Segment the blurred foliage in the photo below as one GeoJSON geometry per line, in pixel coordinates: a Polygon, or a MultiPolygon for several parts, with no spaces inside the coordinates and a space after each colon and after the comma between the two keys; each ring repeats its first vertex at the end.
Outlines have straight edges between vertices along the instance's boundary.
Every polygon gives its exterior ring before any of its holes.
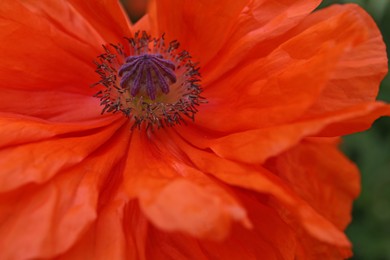
{"type": "MultiPolygon", "coordinates": [[[[342,147],[346,154],[358,165],[361,170],[362,176],[362,192],[358,200],[354,203],[353,220],[347,230],[347,234],[352,241],[354,248],[354,257],[351,259],[360,260],[390,260],[390,118],[380,118],[369,131],[364,132],[345,137],[342,147]]],[[[390,46],[390,0],[324,0],[319,8],[324,8],[332,4],[353,3],[357,3],[373,16],[382,32],[387,46],[390,46]]],[[[146,0],[122,0],[126,8],[133,18],[133,22],[141,17],[146,0]]],[[[390,76],[386,76],[382,84],[378,99],[390,102],[390,76]]]]}
{"type": "MultiPolygon", "coordinates": [[[[385,260],[390,259],[390,118],[380,118],[369,131],[364,132],[345,137],[342,147],[347,155],[359,166],[362,176],[362,192],[359,198],[354,204],[353,219],[351,225],[347,228],[347,233],[354,246],[354,257],[351,259],[362,260],[385,260]]],[[[382,33],[387,46],[390,46],[390,0],[324,0],[320,8],[333,4],[342,3],[357,3],[373,16],[376,21],[382,33]]],[[[378,99],[390,102],[390,77],[389,75],[383,80],[378,99]]]]}

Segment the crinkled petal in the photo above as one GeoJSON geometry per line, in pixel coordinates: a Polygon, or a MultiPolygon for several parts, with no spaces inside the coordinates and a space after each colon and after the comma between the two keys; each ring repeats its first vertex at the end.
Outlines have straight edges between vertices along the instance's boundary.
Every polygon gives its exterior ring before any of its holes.
{"type": "MultiPolygon", "coordinates": [[[[44,16],[40,16],[28,8],[18,1],[8,1],[3,3],[0,12],[0,20],[3,25],[0,34],[0,51],[2,54],[2,62],[0,69],[0,76],[2,80],[0,84],[0,88],[4,88],[8,89],[12,88],[30,90],[63,90],[71,92],[91,93],[91,89],[87,87],[95,81],[96,77],[94,71],[92,61],[98,54],[97,49],[89,44],[58,28],[60,23],[55,23],[47,20],[48,18],[44,16]],[[82,77],[79,76],[82,71],[82,77]]],[[[90,41],[97,45],[92,34],[90,41]]],[[[46,1],[39,1],[43,3],[46,1]]]]}
{"type": "Polygon", "coordinates": [[[247,193],[236,190],[234,192],[245,205],[248,210],[249,216],[253,222],[253,229],[249,230],[239,225],[235,225],[230,236],[222,242],[215,242],[202,240],[200,241],[192,237],[180,234],[175,234],[162,232],[153,228],[150,229],[146,247],[147,259],[252,259],[293,259],[295,254],[296,246],[297,241],[295,235],[291,230],[271,207],[268,207],[255,197],[247,193]]]}
{"type": "Polygon", "coordinates": [[[17,130],[9,136],[10,140],[14,139],[16,143],[6,142],[7,146],[0,147],[0,167],[3,169],[0,172],[0,191],[4,192],[18,188],[29,183],[44,183],[60,171],[79,164],[98,148],[107,143],[116,132],[121,123],[117,123],[100,128],[83,130],[82,127],[74,132],[64,132],[60,134],[56,134],[54,129],[58,129],[62,126],[58,125],[54,126],[49,123],[40,124],[33,121],[30,129],[28,120],[21,121],[12,120],[6,120],[10,125],[1,128],[1,130],[9,133],[11,129],[17,130]],[[41,127],[48,132],[38,132],[41,127]],[[21,136],[22,140],[17,138],[21,136]]]}
{"type": "Polygon", "coordinates": [[[161,190],[157,191],[158,193],[154,199],[149,196],[140,196],[141,204],[144,212],[152,222],[162,230],[167,232],[178,231],[186,232],[195,237],[204,237],[219,240],[223,239],[228,235],[231,219],[241,221],[246,218],[244,210],[234,202],[232,198],[228,198],[227,194],[223,194],[222,191],[212,187],[213,191],[208,191],[212,188],[198,185],[183,179],[173,181],[161,190]]]}
{"type": "MultiPolygon", "coordinates": [[[[266,127],[292,121],[302,115],[316,100],[326,83],[338,59],[341,49],[335,50],[336,47],[325,43],[323,49],[309,57],[302,59],[296,59],[284,49],[280,49],[266,58],[249,65],[219,81],[203,92],[208,102],[200,106],[196,118],[196,124],[209,129],[226,133],[266,127]],[[306,71],[310,68],[310,74],[306,71]]],[[[301,42],[294,42],[295,48],[301,42]]]]}
{"type": "Polygon", "coordinates": [[[125,17],[117,1],[95,1],[91,2],[81,1],[56,1],[52,2],[42,1],[22,1],[17,0],[4,2],[0,11],[0,20],[2,27],[0,34],[0,51],[2,55],[2,64],[0,65],[1,89],[47,90],[51,91],[55,90],[80,93],[91,95],[97,91],[89,87],[93,83],[98,81],[98,77],[95,71],[93,61],[102,51],[101,45],[107,41],[116,43],[129,35],[129,28],[125,21],[125,17]]]}
{"type": "Polygon", "coordinates": [[[146,252],[146,241],[148,237],[148,231],[151,226],[148,220],[139,207],[138,203],[135,201],[131,201],[133,202],[127,204],[125,210],[125,214],[123,220],[124,226],[124,231],[126,236],[127,248],[127,259],[133,259],[148,260],[145,256],[146,252]]]}
{"type": "Polygon", "coordinates": [[[352,201],[358,196],[360,189],[360,179],[359,172],[356,166],[351,162],[339,151],[338,144],[334,139],[324,138],[307,138],[298,145],[268,161],[265,166],[291,186],[294,191],[317,211],[327,218],[339,228],[344,229],[349,222],[352,206],[352,201]]]}
{"type": "Polygon", "coordinates": [[[272,174],[261,166],[251,166],[246,164],[242,164],[218,157],[213,153],[197,149],[182,141],[173,134],[172,136],[190,159],[200,170],[211,175],[228,184],[256,191],[265,194],[271,195],[288,209],[302,227],[315,238],[321,241],[341,247],[349,247],[350,243],[344,234],[333,224],[319,214],[302,199],[285,183],[279,178],[272,174]]]}
{"type": "Polygon", "coordinates": [[[166,142],[169,137],[162,134],[150,139],[137,132],[133,133],[124,181],[129,194],[139,199],[141,208],[150,221],[159,228],[165,231],[180,231],[199,238],[207,238],[219,240],[228,235],[230,226],[233,221],[242,222],[245,226],[250,227],[245,211],[236,200],[221,186],[205,175],[200,171],[185,164],[185,158],[181,158],[176,148],[170,147],[166,142]],[[159,142],[158,138],[165,140],[159,142]]]}
{"type": "Polygon", "coordinates": [[[149,228],[149,224],[135,201],[129,202],[127,197],[124,193],[122,187],[117,190],[112,191],[112,195],[111,200],[100,206],[97,218],[94,224],[90,226],[89,230],[83,234],[74,246],[58,258],[65,260],[70,259],[75,260],[94,259],[98,260],[115,259],[121,260],[132,259],[146,260],[145,256],[146,242],[149,228]]]}
{"type": "MultiPolygon", "coordinates": [[[[54,180],[43,187],[33,189],[25,188],[19,191],[14,196],[0,195],[1,199],[6,201],[8,208],[4,208],[5,204],[1,207],[0,214],[1,221],[0,230],[2,236],[0,247],[3,259],[27,259],[49,257],[58,254],[70,247],[85,230],[96,217],[95,207],[97,198],[97,189],[91,185],[91,180],[84,179],[83,172],[77,167],[77,171],[73,171],[54,180]]],[[[87,162],[84,166],[90,166],[87,162]]]]}
{"type": "Polygon", "coordinates": [[[360,28],[361,37],[355,42],[353,48],[348,49],[341,58],[334,71],[329,81],[316,102],[307,113],[306,117],[312,117],[319,114],[340,109],[363,102],[374,101],[377,95],[379,86],[381,81],[388,71],[386,48],[380,32],[372,18],[361,8],[357,5],[335,5],[323,10],[321,10],[306,18],[303,23],[299,25],[299,30],[303,30],[314,25],[321,22],[328,21],[330,16],[341,15],[346,16],[350,21],[356,23],[360,28]]]}
{"type": "Polygon", "coordinates": [[[370,127],[373,122],[381,116],[390,115],[390,106],[380,102],[369,102],[331,113],[322,116],[318,116],[309,120],[296,121],[288,124],[236,133],[222,137],[211,132],[195,128],[191,129],[183,127],[178,133],[195,146],[204,149],[209,148],[222,158],[227,158],[236,161],[247,163],[263,163],[269,158],[277,155],[287,150],[295,145],[304,138],[310,136],[322,136],[331,137],[349,134],[365,130],[370,127]]]}
{"type": "MultiPolygon", "coordinates": [[[[352,50],[359,47],[358,43],[365,42],[369,45],[370,35],[362,37],[362,28],[368,32],[371,27],[371,22],[366,24],[360,20],[355,19],[356,13],[348,9],[344,12],[332,12],[332,16],[306,27],[298,32],[292,33],[288,39],[265,58],[246,63],[227,74],[217,82],[205,86],[204,96],[208,99],[208,103],[201,106],[195,121],[202,126],[214,130],[226,132],[240,131],[268,126],[293,121],[303,114],[319,100],[320,95],[329,84],[340,61],[352,50]],[[338,37],[341,33],[344,37],[338,37]]],[[[362,63],[361,70],[370,69],[362,63]]],[[[387,60],[379,50],[380,58],[387,60]]],[[[374,83],[370,83],[365,87],[370,88],[374,83]]],[[[379,41],[376,36],[375,41],[379,41]]],[[[373,44],[371,48],[377,46],[373,44]]]]}
{"type": "Polygon", "coordinates": [[[90,121],[102,119],[100,101],[95,97],[78,94],[53,90],[41,91],[34,91],[32,94],[30,90],[24,90],[8,88],[1,90],[0,103],[0,110],[4,113],[10,113],[47,120],[53,122],[80,122],[90,121]]]}
{"type": "Polygon", "coordinates": [[[0,136],[7,137],[0,139],[0,147],[3,148],[10,146],[15,146],[42,141],[61,136],[77,136],[84,132],[96,132],[100,129],[112,124],[117,124],[118,118],[114,116],[97,118],[98,119],[80,122],[66,123],[68,122],[60,123],[54,123],[26,116],[16,114],[4,113],[0,113],[0,136]]]}
{"type": "Polygon", "coordinates": [[[217,0],[201,0],[197,1],[187,0],[157,0],[152,2],[148,13],[151,20],[152,28],[152,34],[158,37],[165,33],[167,39],[172,40],[178,40],[183,48],[188,51],[194,57],[203,65],[215,55],[221,47],[228,39],[229,33],[233,27],[239,15],[249,0],[226,0],[223,3],[217,0]]]}
{"type": "MultiPolygon", "coordinates": [[[[98,99],[91,96],[98,91],[89,86],[99,80],[94,67],[93,61],[101,51],[101,44],[105,42],[103,28],[105,25],[111,35],[113,30],[102,23],[100,28],[90,23],[80,12],[85,9],[92,8],[104,9],[105,1],[95,1],[93,7],[81,3],[85,2],[71,3],[67,1],[58,1],[52,2],[31,0],[27,1],[14,0],[3,4],[0,13],[0,19],[3,26],[0,35],[0,51],[3,55],[0,67],[0,89],[2,93],[0,100],[0,108],[2,112],[13,113],[53,121],[78,121],[92,120],[99,116],[100,107],[98,99]]],[[[103,16],[115,16],[117,20],[125,19],[124,15],[120,16],[121,10],[117,2],[105,10],[99,10],[103,16]]],[[[121,30],[125,33],[126,24],[122,22],[123,26],[121,30]]],[[[122,35],[116,38],[121,39],[122,35]]]]}
{"type": "Polygon", "coordinates": [[[248,2],[236,21],[229,38],[214,58],[203,68],[202,72],[206,83],[212,82],[216,79],[233,69],[236,71],[243,62],[248,63],[252,63],[254,59],[264,57],[287,39],[283,36],[286,32],[295,26],[320,4],[321,0],[268,0],[264,1],[254,0],[248,2]]]}
{"type": "Polygon", "coordinates": [[[104,39],[106,43],[116,43],[124,37],[129,37],[131,32],[130,31],[130,22],[124,10],[119,1],[115,0],[101,0],[89,1],[67,0],[80,14],[104,39]]]}
{"type": "MultiPolygon", "coordinates": [[[[123,128],[103,146],[87,159],[68,169],[59,169],[51,180],[42,185],[29,185],[7,193],[0,194],[1,205],[0,210],[0,232],[3,237],[0,242],[0,249],[5,259],[18,259],[47,258],[55,256],[66,251],[78,241],[90,227],[98,215],[98,201],[100,205],[112,195],[107,192],[115,183],[112,174],[121,178],[121,173],[115,167],[123,157],[127,148],[128,136],[123,134],[128,132],[127,126],[123,128]]],[[[47,157],[46,164],[53,164],[61,157],[51,158],[47,157]]]]}
{"type": "Polygon", "coordinates": [[[297,250],[296,254],[295,259],[322,259],[333,260],[348,259],[352,257],[353,253],[350,247],[348,248],[342,248],[333,246],[315,239],[311,236],[301,230],[298,225],[295,225],[295,223],[290,223],[291,229],[297,234],[299,234],[299,243],[297,243],[297,250]]]}
{"type": "Polygon", "coordinates": [[[319,132],[314,135],[319,136],[330,137],[341,136],[363,131],[369,129],[374,121],[383,116],[390,116],[390,105],[382,102],[370,102],[366,103],[361,103],[361,104],[349,107],[340,111],[328,113],[324,115],[314,117],[308,122],[313,122],[317,121],[322,118],[324,118],[326,122],[323,126],[320,132],[319,132]]]}
{"type": "Polygon", "coordinates": [[[97,46],[101,43],[106,42],[106,43],[115,42],[119,39],[125,36],[129,36],[129,32],[130,24],[125,13],[118,0],[98,0],[91,2],[74,0],[50,2],[35,0],[26,0],[22,1],[18,0],[13,2],[19,2],[26,7],[37,16],[44,18],[47,22],[52,24],[59,30],[83,42],[97,46]]]}

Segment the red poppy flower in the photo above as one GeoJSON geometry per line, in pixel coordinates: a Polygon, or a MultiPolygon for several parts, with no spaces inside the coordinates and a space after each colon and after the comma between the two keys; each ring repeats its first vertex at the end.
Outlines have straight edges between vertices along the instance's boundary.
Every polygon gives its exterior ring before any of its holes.
{"type": "Polygon", "coordinates": [[[57,258],[62,259],[340,259],[351,255],[351,246],[343,231],[350,220],[351,202],[359,193],[358,169],[338,151],[339,136],[364,130],[379,116],[390,114],[389,106],[375,100],[380,82],[387,71],[386,51],[380,33],[371,18],[356,5],[335,6],[313,13],[320,0],[233,0],[217,1],[161,0],[152,2],[147,14],[136,25],[130,25],[119,3],[112,0],[84,1],[73,0],[61,1],[16,0],[2,2],[0,10],[1,95],[0,182],[0,251],[3,259],[57,258]]]}

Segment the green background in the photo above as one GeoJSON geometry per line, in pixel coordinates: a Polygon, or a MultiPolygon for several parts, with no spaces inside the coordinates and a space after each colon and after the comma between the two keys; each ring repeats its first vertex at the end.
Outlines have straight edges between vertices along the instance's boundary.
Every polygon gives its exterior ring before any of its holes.
{"type": "MultiPolygon", "coordinates": [[[[362,192],[359,198],[354,204],[353,217],[353,221],[347,230],[347,234],[351,240],[354,246],[354,257],[351,259],[364,260],[390,260],[390,118],[381,118],[375,122],[372,128],[368,131],[345,137],[341,147],[351,159],[356,162],[361,170],[362,178],[362,192]]],[[[382,32],[387,46],[390,46],[390,0],[324,0],[319,8],[323,8],[332,4],[343,3],[357,3],[365,9],[373,16],[382,32]]],[[[390,76],[384,78],[378,99],[390,102],[390,76]]],[[[133,21],[139,18],[141,14],[133,15],[133,21]]]]}
{"type": "MultiPolygon", "coordinates": [[[[345,137],[342,147],[346,154],[354,161],[355,161],[361,170],[362,178],[362,193],[354,205],[353,216],[353,221],[347,230],[347,234],[353,243],[354,257],[351,259],[378,260],[390,259],[390,117],[378,119],[371,129],[365,132],[345,137]]],[[[376,21],[382,33],[387,46],[390,46],[390,0],[360,0],[350,1],[344,0],[325,0],[319,8],[338,3],[357,3],[369,12],[376,21]]],[[[389,75],[383,80],[378,99],[390,102],[390,77],[389,75]]]]}

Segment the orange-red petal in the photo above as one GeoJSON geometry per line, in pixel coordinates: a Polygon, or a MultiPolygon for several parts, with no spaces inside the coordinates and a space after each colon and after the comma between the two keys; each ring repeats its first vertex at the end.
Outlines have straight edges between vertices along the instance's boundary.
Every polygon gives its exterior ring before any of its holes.
{"type": "MultiPolygon", "coordinates": [[[[66,251],[78,241],[88,229],[96,218],[98,213],[98,206],[110,198],[112,194],[105,192],[111,189],[113,185],[118,185],[114,180],[114,175],[121,179],[121,172],[117,165],[125,154],[129,136],[123,134],[128,132],[128,127],[122,127],[113,138],[107,138],[106,143],[94,151],[93,156],[89,156],[82,161],[70,167],[58,168],[57,165],[66,160],[72,162],[69,158],[56,157],[50,154],[46,154],[46,159],[44,163],[48,167],[53,166],[47,171],[52,171],[57,167],[55,176],[41,184],[32,183],[9,192],[0,194],[1,205],[0,210],[0,231],[3,237],[0,242],[0,249],[4,258],[9,259],[50,258],[66,251]],[[110,155],[108,159],[106,154],[110,155]]],[[[38,178],[34,176],[29,176],[35,174],[31,168],[22,173],[28,176],[23,182],[27,182],[30,178],[38,178]]],[[[34,170],[44,170],[43,163],[34,165],[41,168],[34,170]]],[[[26,168],[25,162],[19,160],[21,168],[26,168]]],[[[95,143],[91,138],[88,142],[95,143]]],[[[79,151],[75,148],[74,152],[79,151]]],[[[75,153],[74,157],[79,156],[75,153]]],[[[26,157],[32,159],[33,157],[26,157]]]]}
{"type": "MultiPolygon", "coordinates": [[[[82,128],[74,132],[67,132],[57,135],[53,134],[50,125],[32,123],[31,127],[37,126],[45,128],[49,131],[45,133],[35,132],[29,126],[29,122],[26,120],[21,122],[16,121],[14,125],[7,125],[4,130],[9,132],[11,128],[15,128],[22,126],[9,136],[10,139],[16,139],[16,143],[7,143],[7,146],[2,146],[0,152],[0,166],[3,170],[0,173],[0,190],[3,192],[13,190],[29,183],[41,183],[45,182],[62,170],[68,169],[73,166],[78,165],[92,153],[100,147],[108,142],[113,135],[117,132],[118,124],[114,124],[84,132],[82,128]],[[18,139],[18,136],[23,136],[26,140],[18,139]],[[31,134],[30,138],[22,133],[31,134]]],[[[8,120],[9,124],[14,120],[8,120]]]]}
{"type": "Polygon", "coordinates": [[[201,106],[197,118],[197,122],[204,127],[220,131],[241,131],[247,129],[265,127],[275,124],[290,122],[306,111],[305,117],[315,113],[319,114],[325,111],[352,105],[358,101],[369,100],[375,95],[379,82],[387,68],[383,42],[378,31],[362,11],[354,6],[348,6],[339,10],[329,10],[326,16],[320,14],[313,23],[310,16],[302,21],[305,25],[300,26],[285,35],[285,41],[265,58],[245,63],[231,71],[218,81],[211,84],[206,83],[204,95],[210,102],[201,106]],[[343,88],[338,88],[339,84],[334,85],[336,80],[344,73],[343,69],[350,71],[359,71],[359,75],[349,73],[343,88]],[[370,52],[370,59],[366,60],[359,54],[362,49],[376,49],[370,52]],[[333,91],[333,101],[329,100],[329,91],[333,91]],[[354,67],[345,69],[346,63],[354,67]],[[353,88],[361,88],[363,92],[357,90],[353,88]],[[305,20],[310,20],[306,25],[305,20]],[[338,36],[343,33],[343,37],[338,36]],[[323,107],[315,110],[319,106],[323,107]]]}
{"type": "Polygon", "coordinates": [[[274,175],[261,166],[253,166],[242,164],[218,157],[213,153],[202,151],[189,145],[172,135],[172,136],[180,145],[180,146],[190,159],[198,168],[204,172],[214,176],[220,180],[228,184],[244,188],[265,194],[272,195],[279,202],[290,211],[300,225],[309,233],[317,239],[324,242],[342,247],[349,247],[350,244],[344,234],[331,223],[319,214],[302,199],[285,183],[279,178],[274,175]]]}
{"type": "Polygon", "coordinates": [[[97,98],[80,94],[51,90],[42,91],[35,90],[32,94],[30,90],[26,90],[7,88],[1,90],[2,95],[0,97],[0,111],[3,113],[22,115],[28,117],[32,117],[53,122],[83,122],[97,120],[108,117],[101,115],[101,109],[100,102],[97,98]]]}
{"type": "Polygon", "coordinates": [[[321,0],[284,0],[282,1],[268,0],[266,1],[249,1],[235,22],[228,39],[213,60],[206,64],[202,71],[206,84],[212,82],[231,70],[237,70],[242,63],[251,63],[256,59],[267,56],[273,50],[279,46],[286,39],[282,37],[285,33],[295,26],[320,4],[321,0]]]}
{"type": "Polygon", "coordinates": [[[151,20],[152,28],[152,34],[158,37],[165,33],[167,39],[172,40],[178,40],[183,48],[190,52],[193,57],[203,65],[208,62],[228,39],[229,33],[248,0],[226,0],[222,2],[218,0],[199,1],[183,0],[157,0],[152,2],[148,13],[151,20]]]}
{"type": "Polygon", "coordinates": [[[239,225],[233,225],[232,233],[227,239],[222,242],[215,242],[204,240],[198,240],[192,237],[180,234],[171,234],[162,232],[153,228],[149,229],[149,235],[147,240],[146,249],[148,259],[208,259],[293,259],[295,254],[296,246],[296,239],[290,228],[283,221],[272,208],[267,206],[255,197],[246,192],[235,190],[235,192],[248,210],[249,216],[253,221],[253,230],[246,229],[239,225]]]}
{"type": "Polygon", "coordinates": [[[318,41],[315,34],[307,32],[305,35],[286,43],[267,57],[259,60],[241,68],[206,88],[203,95],[207,98],[208,103],[202,104],[196,117],[196,124],[209,129],[225,133],[242,131],[270,126],[292,121],[300,117],[315,101],[320,94],[332,72],[343,50],[346,46],[346,42],[337,44],[332,41],[315,45],[316,50],[304,57],[296,57],[297,53],[294,49],[299,48],[303,41],[318,41]],[[310,73],[306,72],[310,67],[310,73]]]}
{"type": "Polygon", "coordinates": [[[298,145],[276,157],[271,159],[266,163],[266,167],[286,182],[302,198],[311,205],[314,209],[333,223],[340,229],[344,229],[350,220],[352,202],[357,196],[360,190],[360,179],[359,172],[356,166],[345,157],[339,150],[338,143],[328,138],[309,138],[304,140],[298,145]]]}
{"type": "Polygon", "coordinates": [[[0,230],[2,237],[0,244],[2,255],[5,259],[24,259],[52,257],[66,250],[71,246],[93,221],[96,217],[95,206],[96,208],[98,190],[95,178],[94,173],[90,171],[82,170],[84,168],[90,168],[96,163],[96,159],[79,165],[73,169],[56,177],[44,186],[33,187],[33,186],[26,187],[14,192],[0,195],[2,207],[0,209],[0,217],[1,221],[0,230]]]}
{"type": "MultiPolygon", "coordinates": [[[[248,163],[261,163],[272,156],[275,156],[293,146],[305,137],[310,136],[337,136],[349,134],[367,129],[372,123],[377,118],[384,115],[390,115],[390,106],[377,102],[373,103],[363,104],[322,116],[319,116],[312,119],[294,122],[284,125],[236,133],[217,139],[212,139],[207,141],[203,140],[201,145],[205,145],[210,148],[221,157],[248,163]]],[[[188,138],[195,137],[192,140],[196,145],[198,137],[189,134],[188,138]]],[[[186,135],[183,130],[182,135],[186,135]]]]}
{"type": "Polygon", "coordinates": [[[119,1],[115,0],[97,0],[92,2],[88,1],[68,0],[68,1],[73,7],[85,20],[87,22],[105,39],[105,43],[112,43],[116,44],[118,40],[119,42],[124,37],[130,37],[130,22],[124,10],[119,1]]]}
{"type": "Polygon", "coordinates": [[[82,93],[92,93],[92,90],[88,86],[96,80],[93,65],[91,62],[98,53],[97,48],[98,44],[94,36],[91,34],[92,42],[86,42],[82,41],[76,36],[65,31],[58,27],[61,22],[55,23],[50,21],[47,17],[38,15],[18,1],[8,1],[3,3],[0,12],[0,20],[3,25],[0,35],[0,52],[3,53],[0,74],[1,80],[0,89],[22,89],[30,91],[37,90],[52,90],[82,93]],[[80,77],[80,72],[83,72],[83,77],[80,77]]]}
{"type": "Polygon", "coordinates": [[[200,171],[186,164],[185,159],[180,157],[179,152],[167,144],[168,136],[162,135],[165,140],[160,143],[157,138],[148,139],[135,131],[131,143],[129,157],[125,171],[125,185],[130,195],[139,199],[141,208],[151,222],[162,230],[171,232],[175,231],[183,232],[199,238],[221,239],[227,236],[232,221],[238,221],[250,228],[245,211],[236,200],[223,188],[200,171]]]}
{"type": "Polygon", "coordinates": [[[115,259],[121,260],[132,259],[146,260],[145,253],[147,236],[149,236],[149,224],[137,205],[136,201],[129,201],[123,190],[120,186],[118,190],[112,190],[111,196],[110,200],[105,203],[100,205],[97,218],[95,222],[79,239],[70,249],[58,258],[65,260],[70,259],[75,260],[94,259],[98,260],[115,259]]]}
{"type": "Polygon", "coordinates": [[[0,20],[2,24],[0,48],[2,55],[2,62],[0,72],[1,81],[0,88],[13,89],[62,91],[82,93],[90,95],[97,91],[88,87],[93,83],[98,81],[98,75],[94,72],[95,67],[92,61],[102,52],[101,44],[108,42],[117,42],[122,40],[124,36],[130,36],[129,27],[118,1],[102,0],[92,2],[78,1],[57,1],[53,2],[39,1],[22,1],[16,0],[2,3],[2,7],[0,11],[0,20]],[[100,13],[95,15],[91,11],[100,13]]]}
{"type": "Polygon", "coordinates": [[[306,117],[311,117],[325,112],[333,111],[364,102],[375,100],[377,95],[379,86],[381,81],[388,71],[386,48],[380,32],[372,18],[361,8],[357,5],[348,4],[350,5],[335,5],[315,13],[307,18],[298,28],[302,30],[315,24],[328,20],[330,16],[341,15],[348,17],[361,28],[361,36],[352,48],[348,49],[341,58],[334,71],[329,81],[316,102],[307,113],[306,117]]]}

